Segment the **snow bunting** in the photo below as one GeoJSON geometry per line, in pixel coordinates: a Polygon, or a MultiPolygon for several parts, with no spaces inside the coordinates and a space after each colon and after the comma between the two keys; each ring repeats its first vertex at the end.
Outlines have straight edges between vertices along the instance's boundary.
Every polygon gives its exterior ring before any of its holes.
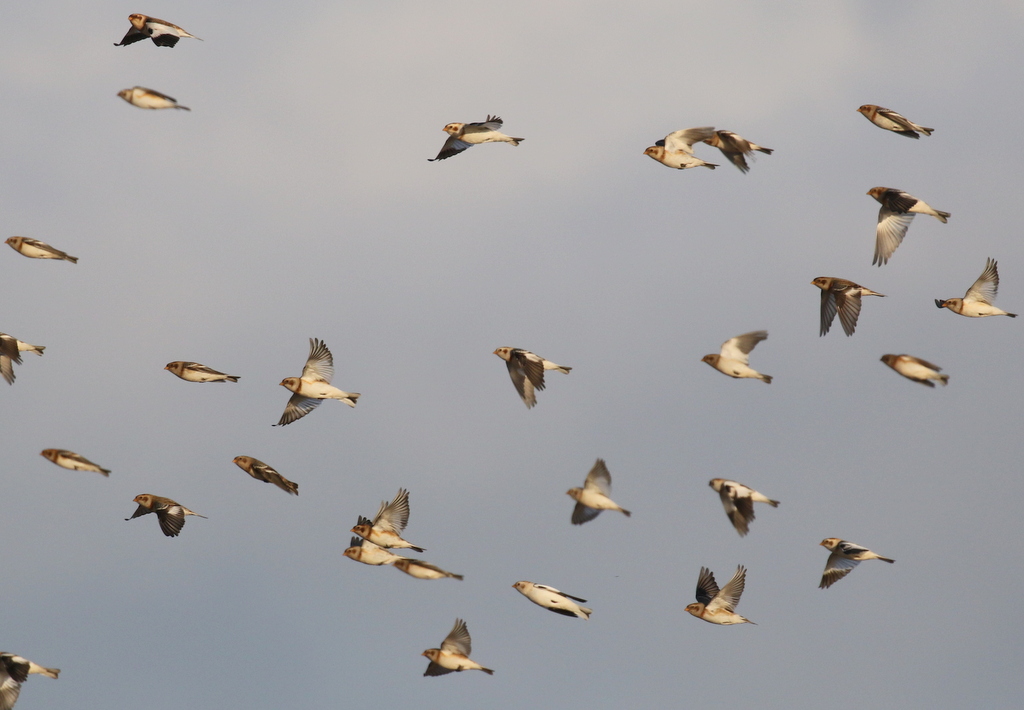
{"type": "Polygon", "coordinates": [[[848,280],[832,277],[818,277],[810,283],[822,290],[820,310],[820,336],[827,334],[838,311],[838,314],[845,334],[850,337],[854,332],[861,308],[861,296],[875,296],[884,297],[884,295],[873,291],[848,280]]]}
{"type": "Polygon", "coordinates": [[[118,96],[133,105],[140,108],[147,109],[163,109],[172,108],[190,111],[190,108],[177,103],[176,99],[161,93],[157,91],[138,86],[132,88],[123,90],[118,92],[118,96]]]}
{"type": "Polygon", "coordinates": [[[18,339],[5,333],[0,333],[0,374],[8,383],[13,385],[15,379],[15,375],[13,369],[13,364],[22,364],[18,339]]]}
{"type": "Polygon", "coordinates": [[[462,619],[457,618],[451,631],[441,644],[440,648],[427,649],[421,655],[428,657],[430,661],[424,675],[429,676],[443,675],[453,671],[480,670],[492,676],[495,671],[481,666],[469,658],[471,651],[471,638],[465,623],[462,619]]]}
{"type": "Polygon", "coordinates": [[[166,536],[173,537],[178,536],[184,524],[186,516],[191,515],[206,518],[206,517],[192,511],[173,500],[165,497],[148,494],[139,494],[132,500],[140,505],[135,512],[127,521],[151,513],[156,513],[161,530],[166,536]]]}
{"type": "Polygon", "coordinates": [[[992,305],[998,292],[999,280],[996,261],[988,257],[985,269],[979,277],[962,298],[954,298],[942,300],[935,299],[936,306],[940,308],[947,308],[953,312],[966,317],[982,317],[1004,315],[1014,318],[1018,315],[1006,312],[992,305]]]}
{"type": "Polygon", "coordinates": [[[703,161],[695,156],[692,149],[694,143],[711,139],[715,134],[714,127],[699,127],[680,130],[669,134],[662,140],[657,141],[655,145],[647,148],[644,154],[668,167],[682,170],[703,166],[714,170],[718,165],[703,161]]]}
{"type": "Polygon", "coordinates": [[[690,604],[684,609],[694,616],[710,623],[721,625],[729,625],[743,623],[754,623],[732,611],[738,604],[745,587],[745,568],[739,565],[734,575],[728,583],[720,590],[711,571],[703,566],[700,571],[696,591],[697,602],[690,604]]]}
{"type": "Polygon", "coordinates": [[[392,564],[406,558],[393,554],[388,550],[357,536],[351,538],[350,545],[343,553],[344,556],[361,563],[376,566],[392,564]]]}
{"type": "Polygon", "coordinates": [[[567,491],[567,495],[577,501],[571,517],[572,524],[580,525],[593,519],[599,515],[602,510],[618,510],[628,517],[631,516],[631,512],[622,508],[610,499],[611,477],[604,460],[598,459],[588,474],[582,488],[573,488],[567,491]]]}
{"type": "Polygon", "coordinates": [[[298,495],[298,484],[288,480],[272,467],[260,460],[247,456],[236,456],[232,462],[255,479],[273,484],[288,493],[298,495]]]}
{"type": "Polygon", "coordinates": [[[919,139],[919,133],[930,136],[934,129],[921,126],[913,123],[897,112],[876,105],[866,104],[856,110],[878,127],[915,139],[919,139]]]}
{"type": "Polygon", "coordinates": [[[933,209],[929,205],[905,192],[894,188],[874,187],[866,193],[882,205],[879,211],[876,229],[876,241],[873,265],[877,263],[879,267],[886,263],[901,243],[913,219],[915,214],[927,214],[935,217],[944,224],[952,214],[933,209]]]}
{"type": "Polygon", "coordinates": [[[819,588],[824,589],[829,587],[850,573],[861,561],[875,559],[879,559],[888,563],[894,563],[893,559],[883,557],[859,545],[836,538],[827,538],[819,544],[831,551],[820,583],[819,588]]]}
{"type": "Polygon", "coordinates": [[[461,123],[457,122],[447,124],[442,130],[450,135],[435,159],[428,159],[429,162],[443,160],[458,154],[474,145],[491,142],[506,142],[516,147],[525,139],[510,137],[498,131],[504,123],[500,117],[488,115],[484,122],[461,123]]]}
{"type": "Polygon", "coordinates": [[[358,524],[350,531],[382,547],[389,548],[408,548],[423,553],[424,548],[417,547],[402,539],[400,533],[406,528],[410,512],[408,491],[401,487],[392,502],[382,501],[378,511],[372,521],[365,518],[360,517],[358,524]]]}
{"type": "Polygon", "coordinates": [[[773,500],[754,490],[742,484],[729,480],[716,478],[709,481],[709,486],[719,493],[722,504],[729,519],[741,537],[746,535],[749,530],[749,523],[755,519],[753,503],[758,502],[767,503],[773,507],[778,507],[779,501],[773,500]]]}
{"type": "Polygon", "coordinates": [[[401,558],[393,562],[394,567],[415,578],[431,580],[435,579],[452,578],[459,580],[464,580],[463,575],[454,574],[432,564],[423,561],[406,558],[401,558]]]}
{"type": "Polygon", "coordinates": [[[136,13],[128,16],[132,26],[122,40],[113,46],[124,46],[150,38],[158,46],[174,47],[181,37],[194,38],[201,41],[201,39],[187,32],[178,26],[166,21],[136,13]]]}
{"type": "Polygon", "coordinates": [[[334,373],[333,356],[323,341],[310,338],[310,353],[300,377],[285,378],[280,384],[294,393],[287,403],[286,408],[277,426],[282,426],[292,423],[315,409],[325,399],[337,399],[354,408],[361,394],[345,392],[330,385],[334,373]]]}
{"type": "Polygon", "coordinates": [[[749,354],[756,345],[768,337],[767,331],[762,330],[747,333],[731,338],[723,343],[719,354],[707,354],[701,360],[724,374],[734,378],[756,378],[770,384],[773,378],[769,375],[762,374],[749,367],[749,354]]]}
{"type": "Polygon", "coordinates": [[[562,366],[541,357],[529,351],[510,347],[501,347],[492,352],[506,361],[506,365],[512,382],[527,408],[531,408],[536,405],[535,390],[545,390],[544,370],[556,370],[568,375],[572,368],[567,366],[562,366]]]}
{"type": "Polygon", "coordinates": [[[31,352],[38,356],[42,356],[46,346],[33,345],[19,340],[17,340],[18,352],[31,352]]]}
{"type": "Polygon", "coordinates": [[[702,139],[704,143],[718,148],[728,160],[744,173],[749,172],[749,167],[744,156],[750,155],[753,161],[752,151],[758,151],[769,155],[773,153],[773,149],[765,148],[749,141],[731,131],[717,130],[712,137],[702,139]]]}
{"type": "Polygon", "coordinates": [[[542,607],[558,614],[589,620],[592,609],[581,606],[575,602],[585,603],[586,600],[562,592],[552,587],[528,581],[518,581],[512,586],[532,602],[542,607]]]}
{"type": "Polygon", "coordinates": [[[232,376],[212,369],[199,363],[183,361],[175,361],[167,364],[164,369],[184,380],[191,382],[237,382],[241,376],[232,376]]]}
{"type": "Polygon", "coordinates": [[[13,236],[4,241],[17,252],[29,258],[42,259],[55,259],[64,260],[74,263],[78,263],[78,258],[61,251],[50,245],[35,239],[17,236],[13,236]]]}
{"type": "Polygon", "coordinates": [[[46,449],[41,452],[41,456],[49,460],[60,467],[70,470],[87,471],[99,473],[108,478],[111,471],[103,468],[87,459],[79,454],[68,450],[46,449]]]}
{"type": "Polygon", "coordinates": [[[905,354],[886,354],[881,357],[881,361],[904,377],[932,388],[935,386],[931,379],[947,386],[950,375],[940,374],[942,368],[921,359],[905,354]]]}
{"type": "Polygon", "coordinates": [[[53,679],[57,679],[61,669],[43,667],[18,655],[6,652],[0,652],[0,710],[12,710],[19,696],[21,684],[25,682],[30,674],[41,674],[53,679]]]}

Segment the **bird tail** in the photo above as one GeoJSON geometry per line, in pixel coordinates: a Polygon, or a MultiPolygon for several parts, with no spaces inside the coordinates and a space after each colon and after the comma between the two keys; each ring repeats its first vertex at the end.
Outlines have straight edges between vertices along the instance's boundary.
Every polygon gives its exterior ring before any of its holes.
{"type": "Polygon", "coordinates": [[[79,257],[74,257],[69,255],[65,257],[66,260],[74,264],[77,264],[79,259],[77,258],[79,257]]]}
{"type": "Polygon", "coordinates": [[[888,563],[894,563],[895,560],[889,558],[878,556],[877,559],[881,560],[888,563]]]}
{"type": "Polygon", "coordinates": [[[767,502],[773,507],[778,507],[780,503],[779,501],[775,500],[768,500],[767,502]]]}
{"type": "Polygon", "coordinates": [[[714,164],[705,162],[701,164],[703,165],[701,166],[706,167],[713,170],[717,167],[718,167],[718,164],[714,164]]]}
{"type": "Polygon", "coordinates": [[[947,212],[935,210],[935,215],[941,222],[946,223],[951,214],[947,212]]]}
{"type": "Polygon", "coordinates": [[[237,382],[240,378],[240,376],[232,376],[228,375],[225,379],[230,382],[237,382]]]}
{"type": "Polygon", "coordinates": [[[767,375],[762,374],[760,378],[763,381],[768,384],[772,384],[771,383],[773,379],[773,376],[767,375]]]}
{"type": "Polygon", "coordinates": [[[524,138],[510,137],[509,141],[511,145],[515,146],[519,145],[521,141],[525,140],[524,138]]]}
{"type": "Polygon", "coordinates": [[[591,608],[580,606],[579,609],[584,615],[584,618],[588,620],[593,611],[591,608]]]}
{"type": "Polygon", "coordinates": [[[941,382],[942,385],[948,385],[949,375],[939,375],[938,378],[941,382]]]}
{"type": "Polygon", "coordinates": [[[33,346],[30,351],[34,353],[39,356],[42,356],[46,346],[33,346]]]}
{"type": "Polygon", "coordinates": [[[760,146],[751,146],[756,150],[765,154],[771,155],[774,151],[774,149],[765,148],[760,146]]]}
{"type": "Polygon", "coordinates": [[[188,111],[192,110],[188,107],[181,105],[175,105],[174,108],[188,111]]]}
{"type": "Polygon", "coordinates": [[[351,407],[355,407],[358,399],[361,395],[358,393],[347,393],[347,397],[339,400],[347,404],[351,407]]]}
{"type": "Polygon", "coordinates": [[[29,674],[41,674],[53,679],[57,679],[60,672],[60,669],[42,667],[30,661],[29,674]]]}
{"type": "Polygon", "coordinates": [[[565,374],[569,374],[572,369],[572,367],[566,366],[558,366],[556,369],[560,372],[565,374]]]}
{"type": "Polygon", "coordinates": [[[480,667],[480,671],[481,670],[489,675],[493,675],[494,671],[491,669],[483,667],[480,667]]]}
{"type": "Polygon", "coordinates": [[[110,470],[100,468],[100,472],[106,477],[110,477],[109,476],[111,472],[110,470]]]}
{"type": "Polygon", "coordinates": [[[1015,318],[1017,317],[1017,314],[1011,313],[1006,313],[1006,315],[1010,317],[1015,318]]]}
{"type": "Polygon", "coordinates": [[[923,133],[929,137],[935,129],[921,126],[915,124],[915,128],[919,131],[923,133]]]}
{"type": "Polygon", "coordinates": [[[627,510],[620,507],[619,509],[625,516],[630,517],[631,517],[631,512],[627,510]]]}
{"type": "Polygon", "coordinates": [[[423,548],[415,546],[410,545],[408,548],[421,553],[425,551],[425,548],[423,548]]]}

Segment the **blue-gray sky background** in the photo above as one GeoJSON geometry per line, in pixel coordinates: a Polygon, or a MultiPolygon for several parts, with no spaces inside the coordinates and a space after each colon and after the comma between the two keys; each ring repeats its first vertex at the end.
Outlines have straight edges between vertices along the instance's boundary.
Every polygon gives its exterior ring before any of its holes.
{"type": "Polygon", "coordinates": [[[0,65],[0,236],[33,236],[81,258],[77,266],[0,252],[5,295],[1,330],[48,349],[41,359],[27,353],[13,387],[2,386],[3,490],[0,500],[2,647],[63,671],[59,681],[31,677],[17,708],[216,707],[612,708],[616,707],[1019,708],[1021,631],[1021,319],[969,320],[935,308],[933,299],[963,296],[990,256],[1000,261],[1000,307],[1024,312],[1021,102],[1024,8],[1016,2],[959,3],[371,2],[222,5],[186,0],[149,6],[59,1],[4,7],[0,65]],[[404,486],[412,493],[407,539],[428,549],[422,557],[467,579],[426,582],[342,558],[352,525],[404,486]],[[776,150],[743,175],[707,145],[696,150],[719,170],[670,171],[642,153],[670,131],[704,124],[730,130],[776,150]],[[301,371],[311,336],[324,339],[335,355],[337,387],[363,394],[355,411],[333,401],[291,426],[273,429],[290,394],[276,383],[301,371]],[[953,215],[948,225],[919,216],[887,267],[871,267],[878,204],[864,193],[875,185],[898,187],[953,215]],[[684,614],[702,564],[725,582],[739,563],[750,570],[739,612],[759,625],[717,628],[684,614]],[[818,275],[846,277],[889,296],[865,301],[856,335],[818,337],[818,275]],[[552,372],[534,410],[525,409],[492,349],[517,345],[574,368],[569,377],[552,372]],[[469,622],[475,659],[497,672],[423,679],[422,650],[439,644],[458,615],[469,622]],[[634,512],[571,527],[569,497],[598,456],[608,461],[616,501],[634,512]],[[728,380],[699,361],[729,337],[760,328],[770,333],[751,358],[775,383],[728,380]],[[479,120],[497,113],[522,146],[488,145],[435,164],[446,122],[479,120]],[[778,510],[759,506],[748,538],[733,532],[707,479],[732,477],[782,501],[778,510]],[[898,561],[866,563],[829,591],[817,590],[829,536],[845,537],[898,561]],[[210,519],[189,518],[179,539],[164,538],[152,517],[125,522],[141,492],[170,496],[210,519]],[[165,50],[147,42],[116,48],[134,11],[165,18],[202,37],[165,50]],[[546,613],[510,588],[525,578],[589,599],[589,623],[546,613]],[[914,354],[943,366],[951,384],[933,391],[901,378],[878,361],[885,352],[914,354]],[[937,131],[915,142],[873,127],[854,109],[879,103],[937,131]],[[171,360],[193,360],[242,377],[238,385],[191,385],[161,370],[171,360]],[[230,462],[238,454],[260,458],[300,485],[298,498],[251,479],[230,462]],[[140,111],[115,96],[135,84],[165,92],[193,111],[140,111]],[[113,470],[110,478],[57,468],[38,455],[43,448],[69,448],[113,470]]]}

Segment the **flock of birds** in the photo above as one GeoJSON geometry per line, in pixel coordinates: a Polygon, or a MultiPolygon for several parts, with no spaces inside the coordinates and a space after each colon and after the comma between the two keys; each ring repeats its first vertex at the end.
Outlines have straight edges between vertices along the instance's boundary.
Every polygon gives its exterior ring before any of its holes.
{"type": "MultiPolygon", "coordinates": [[[[391,501],[383,501],[373,519],[359,515],[345,557],[370,566],[392,566],[417,579],[464,578],[423,560],[397,555],[392,550],[425,551],[402,538],[410,516],[409,492],[402,487],[391,501]]],[[[653,159],[676,170],[719,167],[696,156],[692,147],[700,142],[716,148],[744,174],[755,151],[769,155],[774,152],[733,132],[698,126],[672,132],[644,152],[653,159]]],[[[309,354],[300,376],[284,378],[280,384],[292,393],[276,426],[289,425],[316,409],[325,399],[336,399],[354,408],[361,395],[336,388],[331,383],[334,374],[333,357],[325,342],[311,337],[309,354]]],[[[873,264],[885,265],[903,240],[915,214],[926,214],[946,223],[950,215],[899,189],[876,186],[866,193],[880,203],[873,264]]],[[[734,612],[745,587],[746,568],[740,565],[730,580],[720,589],[711,570],[701,567],[696,586],[696,601],[686,606],[687,613],[719,626],[753,622],[734,612]]],[[[837,314],[846,336],[854,335],[864,296],[885,296],[846,279],[821,276],[810,282],[821,290],[820,335],[827,335],[837,314]]],[[[554,370],[567,375],[572,370],[521,348],[499,347],[493,353],[505,362],[511,381],[527,409],[536,406],[536,392],[545,389],[545,372],[554,370]]],[[[611,499],[611,476],[604,461],[598,458],[582,485],[566,492],[576,503],[570,519],[575,526],[590,522],[606,509],[632,515],[611,499]]],[[[993,306],[999,283],[996,260],[989,258],[982,273],[962,298],[935,299],[935,305],[966,317],[1017,316],[993,306]]],[[[465,621],[458,619],[439,647],[422,652],[430,660],[424,675],[432,676],[467,670],[494,671],[471,660],[471,638],[465,621]]],[[[702,361],[729,377],[758,379],[770,385],[773,378],[750,368],[749,356],[754,347],[769,336],[761,329],[725,340],[718,354],[706,354],[702,361]]],[[[504,142],[517,147],[524,139],[501,134],[503,121],[489,114],[483,122],[447,124],[443,130],[449,135],[433,162],[450,158],[477,144],[504,142]]],[[[748,534],[756,502],[778,507],[779,502],[735,481],[716,478],[708,483],[719,496],[727,517],[740,537],[748,534]]],[[[861,546],[838,538],[827,538],[819,544],[830,551],[819,586],[827,589],[865,560],[895,561],[861,546]]],[[[0,652],[0,710],[12,710],[27,676],[35,673],[57,679],[60,670],[44,667],[15,654],[0,652]]],[[[523,580],[511,585],[533,603],[558,614],[587,620],[594,610],[582,605],[587,601],[547,585],[523,580]]],[[[187,516],[206,517],[167,497],[142,493],[133,499],[139,506],[128,520],[154,513],[164,536],[175,537],[181,533],[187,516]]],[[[172,23],[140,14],[131,14],[131,27],[117,47],[150,39],[158,47],[174,47],[181,38],[200,39],[172,23]]],[[[939,366],[907,354],[886,354],[880,359],[900,375],[930,387],[949,382],[939,366]]],[[[914,139],[934,132],[889,109],[867,104],[857,110],[878,127],[914,139]]],[[[0,373],[9,384],[15,383],[13,364],[22,364],[21,352],[43,355],[44,348],[0,332],[0,373]]],[[[190,361],[173,361],[164,368],[182,380],[195,383],[238,383],[239,378],[190,361]]],[[[271,483],[289,494],[298,496],[298,486],[266,463],[249,456],[238,456],[232,461],[256,480],[271,483]]],[[[78,258],[38,240],[15,235],[5,242],[24,257],[78,262],[78,258]]],[[[191,110],[158,91],[137,86],[119,92],[119,96],[138,108],[191,110]]],[[[62,468],[110,475],[110,471],[72,451],[46,448],[41,455],[62,468]]]]}

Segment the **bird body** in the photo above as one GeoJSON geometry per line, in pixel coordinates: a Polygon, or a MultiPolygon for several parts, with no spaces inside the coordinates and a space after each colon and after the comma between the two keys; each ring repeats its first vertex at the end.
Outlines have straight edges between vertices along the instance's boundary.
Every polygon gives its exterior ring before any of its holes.
{"type": "Polygon", "coordinates": [[[757,344],[768,337],[768,332],[763,330],[746,333],[732,338],[722,344],[720,354],[708,354],[701,360],[720,372],[734,378],[755,378],[770,384],[773,378],[769,375],[765,375],[749,367],[749,354],[757,344]]]}
{"type": "Polygon", "coordinates": [[[333,357],[326,344],[318,339],[311,338],[309,355],[301,376],[286,378],[279,384],[294,393],[287,403],[284,413],[276,426],[283,426],[298,420],[320,405],[324,399],[337,399],[354,408],[361,394],[345,392],[330,385],[334,372],[333,357]]]}
{"type": "Polygon", "coordinates": [[[1014,313],[1010,313],[996,307],[992,304],[998,292],[999,278],[996,261],[988,257],[985,269],[976,281],[968,290],[963,298],[954,298],[942,300],[935,299],[936,306],[940,308],[946,308],[957,314],[967,317],[984,317],[1002,315],[1014,318],[1018,315],[1014,313]]]}
{"type": "Polygon", "coordinates": [[[941,368],[924,360],[905,354],[885,354],[880,358],[882,362],[904,377],[934,389],[934,382],[938,382],[944,385],[948,385],[949,375],[940,374],[941,368]]]}
{"type": "Polygon", "coordinates": [[[158,46],[174,47],[181,37],[194,38],[201,41],[201,39],[187,32],[180,27],[167,21],[147,16],[143,14],[134,13],[128,16],[131,26],[121,42],[115,44],[115,46],[124,46],[150,38],[158,46]]]}
{"type": "Polygon", "coordinates": [[[288,480],[272,467],[262,461],[249,456],[236,456],[232,462],[255,479],[266,482],[271,483],[287,493],[298,495],[298,484],[288,480]]]}
{"type": "Polygon", "coordinates": [[[43,667],[21,656],[6,652],[0,652],[0,710],[12,710],[20,694],[21,686],[31,674],[41,674],[53,679],[57,679],[61,669],[43,667]]]}
{"type": "Polygon", "coordinates": [[[884,297],[884,295],[873,291],[848,280],[834,277],[819,277],[810,282],[822,290],[820,309],[820,336],[827,334],[837,313],[846,336],[851,336],[855,330],[861,307],[861,296],[875,296],[884,297]]]}
{"type": "Polygon", "coordinates": [[[505,142],[517,147],[524,139],[507,136],[499,131],[503,124],[501,117],[488,115],[484,122],[463,123],[457,122],[447,124],[442,130],[450,135],[435,159],[427,159],[431,162],[443,160],[458,154],[475,145],[492,142],[505,142]]]}
{"type": "Polygon", "coordinates": [[[513,384],[528,409],[536,405],[536,391],[546,389],[544,372],[548,370],[556,370],[564,374],[569,374],[571,367],[559,365],[533,353],[522,349],[510,347],[499,347],[493,353],[505,361],[509,375],[513,384]]]}
{"type": "Polygon", "coordinates": [[[421,560],[416,560],[408,558],[401,558],[393,562],[393,566],[403,572],[415,578],[430,580],[448,578],[453,578],[459,580],[464,580],[463,575],[454,574],[434,565],[421,560]]]}
{"type": "Polygon", "coordinates": [[[396,555],[385,549],[359,536],[351,537],[350,547],[343,552],[344,556],[361,563],[374,566],[388,565],[407,558],[396,555]]]}
{"type": "Polygon", "coordinates": [[[888,261],[902,241],[915,214],[925,214],[933,216],[944,224],[952,214],[936,210],[921,200],[896,188],[874,187],[866,193],[881,204],[876,227],[876,240],[874,258],[872,264],[876,264],[880,267],[888,261]]]}
{"type": "Polygon", "coordinates": [[[471,651],[471,638],[465,623],[462,619],[457,618],[452,629],[439,648],[427,649],[421,654],[431,660],[424,674],[424,676],[435,676],[447,674],[454,671],[480,670],[492,676],[494,671],[484,667],[469,658],[471,651]]]}
{"type": "Polygon", "coordinates": [[[894,560],[877,554],[866,548],[838,538],[826,538],[819,544],[831,551],[819,587],[823,589],[829,587],[850,573],[861,561],[874,559],[878,559],[891,564],[894,560]]]}
{"type": "Polygon", "coordinates": [[[186,381],[202,383],[209,382],[237,382],[241,377],[224,374],[199,363],[183,361],[175,361],[167,364],[164,369],[186,381]]]}
{"type": "Polygon", "coordinates": [[[157,91],[143,87],[136,86],[129,89],[125,89],[119,92],[118,96],[133,105],[140,108],[147,109],[165,109],[172,108],[190,111],[190,108],[177,103],[176,99],[157,91]]]}
{"type": "Polygon", "coordinates": [[[580,605],[587,600],[567,594],[549,586],[528,581],[518,581],[512,586],[532,602],[548,610],[562,615],[576,617],[588,620],[593,610],[580,605]]]}
{"type": "Polygon", "coordinates": [[[13,369],[13,364],[22,364],[22,359],[20,354],[21,350],[19,346],[20,341],[16,338],[5,333],[0,333],[0,374],[9,384],[13,385],[15,379],[15,375],[13,369]]]}
{"type": "Polygon", "coordinates": [[[60,467],[70,470],[87,471],[99,473],[108,478],[111,471],[103,468],[74,452],[66,450],[50,449],[46,449],[41,452],[42,456],[60,467]]]}
{"type": "Polygon", "coordinates": [[[567,495],[578,501],[572,513],[571,522],[575,525],[580,525],[593,519],[599,515],[602,510],[617,510],[630,518],[631,512],[623,508],[610,499],[611,476],[603,459],[598,459],[588,474],[582,488],[573,488],[567,491],[567,495]]]}
{"type": "Polygon", "coordinates": [[[38,259],[55,259],[68,261],[72,263],[78,263],[78,258],[70,255],[50,245],[35,239],[17,236],[13,236],[4,241],[16,251],[26,257],[38,259]]]}
{"type": "Polygon", "coordinates": [[[710,138],[702,139],[704,143],[718,148],[728,160],[734,164],[741,172],[746,173],[750,170],[746,160],[746,156],[753,158],[753,150],[769,155],[773,153],[773,149],[766,148],[749,141],[735,133],[723,130],[717,130],[710,138]]]}
{"type": "Polygon", "coordinates": [[[741,537],[746,535],[749,531],[749,523],[755,519],[753,502],[764,502],[774,507],[778,507],[779,501],[773,500],[755,490],[737,482],[724,479],[716,478],[709,481],[709,486],[719,493],[722,504],[729,519],[741,537]]]}
{"type": "Polygon", "coordinates": [[[700,571],[696,591],[697,602],[689,604],[685,610],[692,615],[710,623],[718,625],[731,625],[743,623],[754,623],[734,612],[734,608],[738,604],[745,587],[745,568],[739,565],[734,575],[724,587],[719,589],[713,574],[709,569],[702,567],[700,571]]]}
{"type": "Polygon", "coordinates": [[[709,163],[695,156],[692,147],[694,143],[705,141],[714,137],[715,131],[713,127],[699,127],[680,130],[673,132],[646,149],[644,154],[668,167],[681,170],[699,167],[716,168],[717,164],[709,163]]]}
{"type": "Polygon", "coordinates": [[[184,524],[186,516],[192,515],[204,518],[207,517],[192,511],[173,500],[165,497],[148,494],[139,494],[132,500],[140,505],[133,515],[125,521],[155,512],[162,532],[169,537],[178,536],[184,524]]]}
{"type": "Polygon", "coordinates": [[[413,545],[401,537],[400,533],[406,528],[410,513],[409,492],[401,487],[392,501],[382,501],[373,521],[360,517],[356,526],[349,531],[360,536],[379,546],[386,548],[405,548],[412,549],[418,552],[423,552],[424,548],[413,545]]]}
{"type": "Polygon", "coordinates": [[[921,126],[910,121],[900,114],[892,110],[875,105],[867,104],[860,107],[857,111],[870,121],[880,128],[891,131],[910,138],[919,139],[919,133],[930,136],[934,129],[921,126]]]}

